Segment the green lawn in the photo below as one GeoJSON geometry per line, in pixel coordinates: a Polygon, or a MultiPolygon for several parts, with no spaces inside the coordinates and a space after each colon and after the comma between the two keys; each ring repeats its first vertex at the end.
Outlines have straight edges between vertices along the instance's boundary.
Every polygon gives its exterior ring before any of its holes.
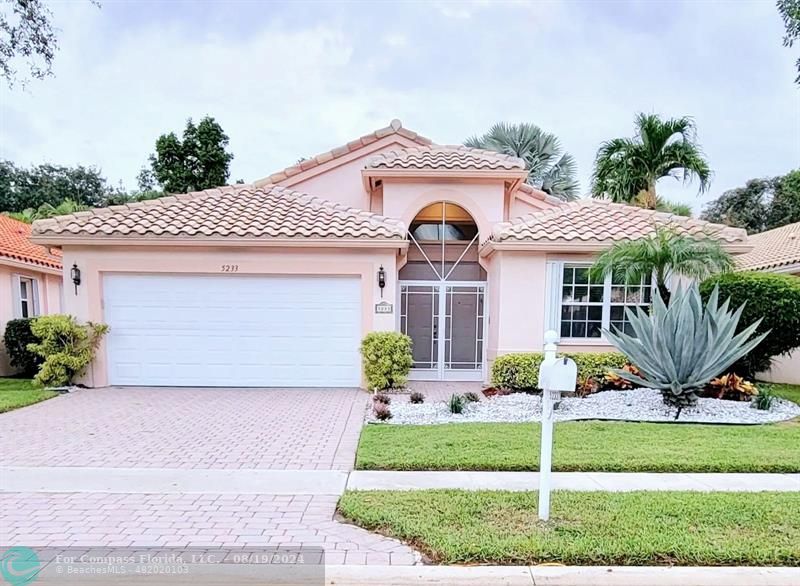
{"type": "Polygon", "coordinates": [[[760,388],[768,388],[776,395],[794,402],[800,404],[800,385],[785,384],[777,383],[768,383],[760,382],[756,384],[760,388]]]}
{"type": "Polygon", "coordinates": [[[345,492],[339,504],[340,512],[348,519],[365,528],[404,540],[420,550],[436,563],[532,564],[550,562],[578,565],[721,565],[800,566],[800,493],[723,493],[651,492],[616,493],[559,491],[552,494],[551,521],[545,524],[537,521],[537,493],[446,491],[419,491],[397,492],[345,492]]]}
{"type": "MultiPolygon", "coordinates": [[[[733,426],[585,421],[556,423],[554,439],[553,469],[559,471],[753,472],[800,472],[800,420],[776,424],[752,426],[733,426]]],[[[538,469],[540,429],[538,424],[467,423],[422,426],[400,425],[368,425],[362,431],[356,462],[357,469],[380,470],[492,470],[514,471],[538,469]]]]}
{"type": "Polygon", "coordinates": [[[57,396],[58,393],[41,389],[33,385],[32,381],[28,379],[0,378],[0,413],[9,411],[36,403],[57,396]]]}

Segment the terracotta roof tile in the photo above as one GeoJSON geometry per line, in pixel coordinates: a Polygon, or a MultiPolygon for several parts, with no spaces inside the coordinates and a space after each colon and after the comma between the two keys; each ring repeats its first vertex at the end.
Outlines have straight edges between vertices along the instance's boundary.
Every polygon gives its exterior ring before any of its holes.
{"type": "Polygon", "coordinates": [[[318,198],[283,187],[272,185],[257,188],[251,185],[237,185],[73,214],[35,222],[32,231],[38,237],[51,235],[72,236],[115,236],[140,235],[153,238],[168,236],[187,237],[234,237],[270,239],[313,238],[327,239],[360,238],[379,240],[405,239],[405,230],[401,222],[318,198]]]}
{"type": "Polygon", "coordinates": [[[60,251],[53,249],[52,251],[46,247],[30,242],[31,226],[27,224],[0,214],[0,256],[26,263],[60,270],[62,267],[60,251]]]}
{"type": "Polygon", "coordinates": [[[398,119],[393,119],[389,126],[380,129],[349,142],[345,145],[340,146],[305,160],[301,164],[296,164],[255,182],[258,185],[278,183],[300,173],[332,160],[346,155],[382,138],[395,134],[411,140],[422,145],[428,145],[433,144],[431,140],[402,127],[402,123],[398,119]]]}
{"type": "Polygon", "coordinates": [[[747,244],[747,233],[743,230],[691,218],[593,199],[584,199],[533,213],[495,225],[491,240],[498,242],[513,241],[531,241],[561,243],[573,242],[608,244],[619,241],[636,239],[653,234],[658,225],[669,225],[680,232],[691,235],[706,235],[730,244],[747,244]]]}
{"type": "Polygon", "coordinates": [[[776,269],[800,263],[800,222],[798,222],[750,236],[749,241],[754,247],[751,251],[736,258],[737,266],[743,270],[761,270],[776,269]]]}
{"type": "Polygon", "coordinates": [[[434,169],[441,170],[446,169],[469,170],[521,170],[525,168],[524,162],[519,158],[490,151],[472,148],[460,145],[443,146],[439,145],[433,145],[393,150],[377,155],[368,161],[366,167],[373,169],[434,169]]]}

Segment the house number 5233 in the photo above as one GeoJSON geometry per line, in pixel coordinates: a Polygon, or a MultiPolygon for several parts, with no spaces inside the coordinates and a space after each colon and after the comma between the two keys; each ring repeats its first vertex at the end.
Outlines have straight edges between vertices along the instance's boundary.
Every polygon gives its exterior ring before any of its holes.
{"type": "Polygon", "coordinates": [[[236,265],[232,265],[224,264],[222,265],[221,266],[221,272],[238,272],[240,266],[236,265]]]}

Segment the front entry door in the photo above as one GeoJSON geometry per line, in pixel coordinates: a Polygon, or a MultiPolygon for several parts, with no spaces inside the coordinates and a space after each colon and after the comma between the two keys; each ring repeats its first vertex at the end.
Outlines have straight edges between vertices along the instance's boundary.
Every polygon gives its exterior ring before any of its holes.
{"type": "Polygon", "coordinates": [[[485,300],[485,283],[448,281],[433,283],[429,281],[400,281],[400,330],[413,339],[413,365],[410,377],[415,380],[484,380],[485,300]]]}

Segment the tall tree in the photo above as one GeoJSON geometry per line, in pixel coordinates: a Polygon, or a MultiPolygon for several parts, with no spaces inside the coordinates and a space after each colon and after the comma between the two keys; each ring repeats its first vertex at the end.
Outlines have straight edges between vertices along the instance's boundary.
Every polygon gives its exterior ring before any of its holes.
{"type": "Polygon", "coordinates": [[[700,218],[705,220],[743,228],[752,234],[775,228],[791,223],[800,222],[800,168],[780,177],[751,179],[742,187],[735,188],[727,191],[706,206],[700,218]]]}
{"type": "Polygon", "coordinates": [[[620,274],[626,283],[637,284],[654,277],[656,287],[661,298],[665,303],[669,303],[670,295],[668,280],[671,275],[679,275],[701,280],[715,273],[726,272],[733,268],[733,262],[730,254],[721,247],[719,241],[711,239],[698,239],[680,234],[671,227],[659,227],[652,236],[631,241],[620,241],[599,256],[590,270],[590,278],[594,281],[601,281],[610,273],[620,274]]]}
{"type": "MultiPolygon", "coordinates": [[[[53,14],[42,0],[0,0],[0,75],[10,87],[19,82],[26,83],[28,78],[41,79],[53,75],[52,64],[58,49],[57,30],[52,23],[53,14]],[[20,67],[26,71],[19,72],[20,67]]],[[[100,6],[98,0],[89,0],[93,5],[100,6]]]]}
{"type": "Polygon", "coordinates": [[[24,168],[18,167],[9,161],[0,161],[0,211],[21,212],[28,208],[37,209],[45,203],[56,207],[65,200],[71,200],[80,205],[93,207],[103,205],[107,197],[112,191],[98,168],[79,166],[74,167],[46,164],[24,168]]]}
{"type": "MultiPolygon", "coordinates": [[[[786,33],[783,39],[783,43],[785,47],[792,47],[795,41],[800,40],[800,0],[777,0],[777,7],[785,26],[786,33]]],[[[794,81],[800,85],[800,58],[797,58],[796,65],[799,74],[794,81]]]]}
{"type": "Polygon", "coordinates": [[[501,122],[493,125],[485,135],[468,138],[465,142],[466,146],[484,149],[521,158],[529,172],[526,182],[552,195],[568,200],[576,199],[579,195],[579,185],[576,175],[576,165],[572,155],[564,152],[557,137],[530,123],[510,124],[501,122]]]}
{"type": "MultiPolygon", "coordinates": [[[[155,146],[156,153],[149,157],[153,175],[166,193],[181,193],[212,188],[226,184],[229,176],[229,166],[234,155],[226,151],[229,142],[229,138],[218,123],[212,117],[206,116],[197,125],[189,118],[181,139],[173,132],[159,136],[155,146]]],[[[140,174],[140,179],[147,182],[147,178],[140,174]]]]}
{"type": "Polygon", "coordinates": [[[696,128],[690,117],[663,120],[658,115],[640,113],[635,119],[636,135],[632,138],[617,138],[603,143],[597,153],[592,180],[592,193],[594,197],[608,198],[616,202],[631,203],[649,209],[657,209],[659,202],[656,185],[660,178],[673,177],[689,184],[693,178],[698,178],[701,193],[708,188],[711,172],[707,162],[696,139],[696,128]]]}

